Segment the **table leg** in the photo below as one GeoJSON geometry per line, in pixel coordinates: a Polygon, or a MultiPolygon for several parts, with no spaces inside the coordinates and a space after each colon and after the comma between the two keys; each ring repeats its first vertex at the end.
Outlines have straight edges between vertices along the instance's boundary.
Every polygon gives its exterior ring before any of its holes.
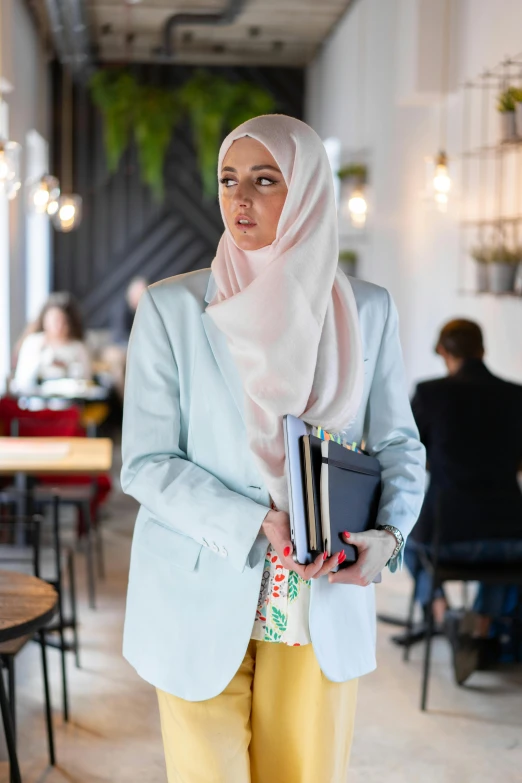
{"type": "Polygon", "coordinates": [[[95,583],[94,558],[92,532],[91,505],[90,501],[86,501],[82,506],[85,530],[85,547],[87,576],[89,603],[90,608],[96,608],[96,592],[95,583]]]}
{"type": "Polygon", "coordinates": [[[55,766],[55,756],[54,737],[52,716],[50,690],[48,673],[45,635],[42,629],[39,632],[39,636],[42,658],[42,668],[44,685],[45,705],[47,728],[48,735],[49,757],[51,766],[55,766]]]}
{"type": "Polygon", "coordinates": [[[15,738],[13,728],[10,708],[7,697],[4,683],[3,674],[0,670],[0,708],[3,722],[7,748],[9,757],[11,776],[12,783],[22,783],[20,771],[17,758],[15,738]]]}
{"type": "MultiPolygon", "coordinates": [[[[19,472],[15,474],[14,481],[17,496],[16,503],[17,516],[22,517],[28,517],[34,512],[34,508],[32,492],[35,481],[25,473],[19,472]]],[[[27,544],[24,525],[21,521],[15,528],[15,541],[17,546],[23,546],[27,544]]]]}
{"type": "MultiPolygon", "coordinates": [[[[18,517],[22,518],[27,516],[27,510],[28,502],[27,490],[28,486],[27,475],[19,472],[15,474],[14,481],[16,492],[16,513],[18,517]]],[[[15,544],[19,547],[24,546],[25,542],[25,534],[23,522],[21,521],[16,523],[15,530],[15,544]]]]}

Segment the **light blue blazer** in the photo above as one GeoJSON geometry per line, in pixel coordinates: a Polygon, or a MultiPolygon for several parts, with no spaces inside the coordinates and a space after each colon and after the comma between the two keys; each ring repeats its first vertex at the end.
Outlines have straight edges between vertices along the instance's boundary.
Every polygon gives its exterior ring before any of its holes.
{"type": "MultiPolygon", "coordinates": [[[[269,509],[269,496],[247,443],[241,382],[224,336],[204,310],[216,291],[213,277],[208,269],[167,279],[148,288],[140,301],[129,345],[124,411],[122,487],[141,504],[133,537],[124,637],[124,655],[146,681],[165,691],[193,702],[210,698],[222,692],[238,670],[250,641],[268,542],[259,529],[269,509]]],[[[387,290],[353,278],[352,283],[359,313],[365,362],[364,394],[358,417],[346,432],[349,441],[366,441],[367,449],[380,460],[383,470],[383,489],[378,522],[394,524],[406,537],[418,517],[424,493],[425,456],[411,412],[404,375],[396,310],[387,290]]],[[[309,624],[313,647],[322,671],[331,681],[347,681],[375,669],[375,617],[374,588],[334,584],[323,578],[312,582],[309,624]]]]}

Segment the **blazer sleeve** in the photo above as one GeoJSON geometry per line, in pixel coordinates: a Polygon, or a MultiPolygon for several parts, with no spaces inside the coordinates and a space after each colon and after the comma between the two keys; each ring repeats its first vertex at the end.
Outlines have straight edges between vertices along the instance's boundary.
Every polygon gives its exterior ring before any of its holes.
{"type": "Polygon", "coordinates": [[[130,338],[127,362],[123,423],[121,480],[123,491],[132,496],[164,525],[205,545],[210,541],[215,542],[226,555],[232,566],[242,572],[246,566],[256,565],[249,557],[259,536],[261,524],[270,509],[228,488],[211,473],[190,461],[180,447],[180,385],[177,363],[162,320],[149,289],[141,297],[130,338]]]}
{"type": "Polygon", "coordinates": [[[387,310],[388,310],[367,407],[365,427],[367,449],[372,455],[377,457],[382,467],[383,486],[377,524],[390,524],[398,528],[406,539],[417,520],[423,502],[425,486],[425,449],[419,439],[419,435],[413,416],[408,395],[399,334],[397,310],[391,297],[387,291],[387,310]]]}

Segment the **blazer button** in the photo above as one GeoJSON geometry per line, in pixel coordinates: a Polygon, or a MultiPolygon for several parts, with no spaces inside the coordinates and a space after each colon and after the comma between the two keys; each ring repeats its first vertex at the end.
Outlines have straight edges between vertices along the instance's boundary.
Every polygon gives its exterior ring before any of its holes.
{"type": "Polygon", "coordinates": [[[220,552],[219,551],[219,548],[217,544],[214,542],[212,542],[211,545],[211,549],[216,553],[220,552]]]}
{"type": "Polygon", "coordinates": [[[209,547],[209,545],[206,539],[204,538],[202,538],[202,544],[207,547],[209,547]]]}
{"type": "Polygon", "coordinates": [[[228,553],[226,549],[227,548],[221,547],[220,551],[220,555],[225,558],[228,556],[228,553]]]}

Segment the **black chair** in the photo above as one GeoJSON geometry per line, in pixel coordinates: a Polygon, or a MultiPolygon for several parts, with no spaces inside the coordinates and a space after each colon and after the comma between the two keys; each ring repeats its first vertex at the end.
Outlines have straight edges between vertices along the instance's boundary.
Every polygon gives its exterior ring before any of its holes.
{"type": "MultiPolygon", "coordinates": [[[[41,526],[42,520],[37,514],[27,518],[0,516],[0,536],[9,540],[13,540],[16,528],[24,531],[28,545],[24,551],[19,550],[8,561],[9,565],[16,565],[18,571],[20,566],[28,566],[35,576],[40,577],[41,526]]],[[[27,635],[0,644],[0,668],[6,670],[8,678],[9,709],[13,732],[13,739],[16,744],[16,690],[15,667],[16,657],[33,637],[27,635]]],[[[48,743],[49,762],[51,766],[55,765],[55,752],[51,702],[46,650],[46,643],[45,632],[39,631],[37,638],[41,648],[45,706],[45,715],[48,743]]],[[[0,544],[0,563],[5,566],[1,554],[2,544],[0,544]]],[[[0,676],[3,677],[2,670],[0,676]]]]}
{"type": "MultiPolygon", "coordinates": [[[[58,498],[54,498],[52,512],[51,545],[46,547],[41,546],[42,534],[40,530],[40,544],[38,550],[38,560],[29,571],[46,581],[54,587],[58,595],[58,610],[57,619],[43,629],[47,646],[59,649],[61,656],[63,714],[66,723],[69,719],[69,705],[66,657],[67,651],[75,654],[76,666],[80,667],[78,624],[74,554],[71,548],[62,546],[58,514],[59,502],[58,498]],[[72,639],[68,640],[65,635],[67,630],[71,631],[72,639]],[[66,594],[65,575],[67,573],[68,595],[66,594]],[[66,614],[66,601],[68,601],[70,614],[66,614]]],[[[4,568],[19,564],[24,557],[20,553],[19,538],[16,534],[11,541],[0,545],[0,562],[4,568]]],[[[0,496],[0,510],[5,504],[5,497],[0,496]]],[[[8,496],[7,508],[10,508],[12,498],[8,496]]],[[[19,529],[16,517],[14,517],[14,528],[19,529]]],[[[42,522],[44,517],[38,516],[42,522]]],[[[29,565],[26,556],[25,563],[29,565]]]]}
{"type": "Polygon", "coordinates": [[[62,486],[36,485],[31,492],[36,510],[42,511],[47,507],[52,506],[58,499],[58,516],[60,507],[71,506],[77,509],[82,515],[84,523],[84,539],[89,605],[91,609],[96,609],[96,595],[94,561],[93,541],[92,536],[94,527],[96,535],[96,546],[98,566],[98,575],[103,579],[105,574],[100,521],[94,526],[91,517],[91,503],[96,493],[96,488],[94,484],[62,486]]]}
{"type": "MultiPolygon", "coordinates": [[[[93,479],[89,484],[75,484],[50,486],[46,484],[31,483],[31,501],[35,510],[42,511],[45,507],[53,504],[54,498],[58,497],[60,506],[70,506],[76,509],[83,519],[83,533],[86,562],[87,585],[90,608],[96,608],[96,596],[93,543],[92,536],[94,530],[96,537],[96,548],[98,575],[101,579],[105,579],[105,570],[101,521],[98,514],[94,520],[91,513],[92,501],[97,497],[97,482],[93,479]]],[[[23,416],[11,419],[10,428],[10,436],[17,437],[20,433],[20,424],[24,422],[23,416]]],[[[86,431],[89,438],[95,438],[97,434],[96,424],[89,424],[86,431]]],[[[11,487],[6,490],[15,498],[20,496],[15,487],[11,487]]],[[[37,431],[39,425],[34,421],[30,421],[31,432],[37,431]]],[[[47,434],[48,424],[44,432],[47,434]]]]}
{"type": "MultiPolygon", "coordinates": [[[[490,585],[511,585],[522,586],[522,561],[482,561],[478,562],[462,561],[444,559],[439,552],[443,542],[444,520],[444,504],[451,501],[451,497],[445,497],[442,492],[437,505],[432,543],[430,549],[420,549],[419,554],[423,566],[431,576],[431,592],[427,612],[427,622],[421,693],[421,711],[427,711],[428,692],[431,663],[432,642],[434,634],[434,620],[432,608],[436,590],[440,586],[449,581],[459,581],[464,583],[479,582],[490,585]]],[[[408,620],[411,626],[413,615],[414,597],[412,596],[408,620]]],[[[404,656],[408,660],[408,652],[406,648],[404,656]]]]}

